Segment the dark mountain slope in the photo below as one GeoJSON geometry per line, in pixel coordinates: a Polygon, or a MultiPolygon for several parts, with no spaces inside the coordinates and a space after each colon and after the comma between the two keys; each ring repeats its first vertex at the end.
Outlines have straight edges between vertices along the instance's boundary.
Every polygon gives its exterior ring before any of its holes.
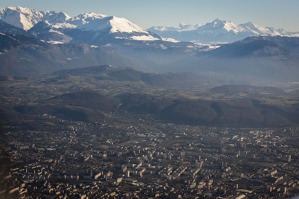
{"type": "Polygon", "coordinates": [[[103,65],[101,66],[96,66],[80,68],[72,69],[68,69],[57,71],[53,73],[54,77],[51,77],[51,79],[57,81],[70,75],[73,76],[87,77],[93,78],[99,81],[104,80],[119,81],[123,81],[136,82],[143,83],[149,86],[153,86],[173,88],[189,88],[196,85],[199,85],[206,80],[199,74],[189,73],[172,73],[162,74],[152,73],[148,73],[125,67],[117,67],[109,65],[103,65]]]}
{"type": "Polygon", "coordinates": [[[0,63],[1,61],[0,70],[2,75],[27,76],[37,76],[68,68],[74,68],[95,65],[112,64],[118,66],[133,66],[140,67],[131,60],[115,52],[113,48],[107,47],[101,47],[95,48],[82,44],[71,44],[55,45],[41,42],[33,37],[29,37],[22,35],[4,35],[0,34],[0,63]]]}
{"type": "Polygon", "coordinates": [[[46,103],[56,104],[60,104],[72,106],[82,107],[100,110],[105,111],[115,111],[117,108],[119,104],[117,99],[111,98],[100,94],[95,92],[91,92],[85,91],[83,92],[68,93],[61,95],[57,96],[53,98],[46,100],[46,103]]]}
{"type": "Polygon", "coordinates": [[[136,114],[150,114],[156,118],[167,122],[202,125],[221,126],[264,127],[267,126],[283,126],[298,123],[296,119],[299,115],[299,109],[294,109],[294,107],[283,107],[271,105],[264,105],[244,99],[231,102],[227,101],[222,102],[218,101],[195,100],[187,99],[176,99],[164,98],[141,94],[128,94],[120,96],[121,104],[122,102],[121,109],[136,114]]]}
{"type": "Polygon", "coordinates": [[[262,36],[258,37],[250,37],[243,40],[228,44],[222,45],[221,47],[211,51],[206,54],[211,57],[235,58],[266,57],[273,57],[290,58],[294,58],[295,55],[298,59],[299,42],[299,38],[295,37],[267,37],[262,36]]]}
{"type": "Polygon", "coordinates": [[[32,117],[37,115],[41,115],[48,114],[67,119],[71,120],[80,121],[98,121],[104,119],[104,114],[107,113],[116,111],[119,104],[117,99],[110,98],[102,95],[95,92],[76,92],[74,93],[69,93],[61,95],[46,100],[35,102],[37,103],[18,106],[15,107],[15,110],[19,113],[23,114],[25,118],[32,117]]]}

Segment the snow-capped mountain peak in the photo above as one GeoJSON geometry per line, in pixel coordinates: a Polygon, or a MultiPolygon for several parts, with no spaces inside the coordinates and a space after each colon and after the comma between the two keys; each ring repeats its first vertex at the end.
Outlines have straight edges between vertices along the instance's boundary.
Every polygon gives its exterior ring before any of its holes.
{"type": "Polygon", "coordinates": [[[17,7],[9,7],[1,9],[0,10],[0,18],[5,22],[15,26],[22,29],[27,30],[31,28],[34,24],[38,23],[43,16],[42,13],[32,9],[24,8],[19,6],[17,7]]]}
{"type": "Polygon", "coordinates": [[[45,12],[40,12],[45,14],[44,15],[44,16],[42,20],[47,20],[51,22],[52,23],[63,23],[72,18],[67,14],[64,12],[57,12],[59,13],[52,11],[47,11],[45,12]]]}
{"type": "Polygon", "coordinates": [[[109,30],[111,34],[112,33],[120,32],[123,33],[131,33],[136,32],[143,33],[147,33],[147,31],[146,31],[132,22],[124,18],[121,18],[113,16],[108,16],[100,14],[94,13],[87,13],[85,14],[81,14],[68,20],[64,23],[58,23],[53,25],[53,27],[58,28],[70,28],[79,29],[85,31],[102,31],[109,30]]]}
{"type": "Polygon", "coordinates": [[[112,17],[110,21],[111,28],[110,32],[118,32],[131,33],[136,32],[143,33],[147,33],[147,31],[146,31],[137,25],[130,21],[124,18],[112,17]]]}
{"type": "Polygon", "coordinates": [[[222,28],[223,29],[229,32],[229,31],[238,32],[242,31],[242,28],[238,27],[239,26],[233,23],[234,22],[224,20],[216,19],[210,23],[207,23],[207,24],[200,27],[204,28],[209,28],[216,29],[214,28],[220,29],[222,28]]]}
{"type": "Polygon", "coordinates": [[[52,23],[63,23],[71,17],[67,15],[67,14],[63,12],[47,11],[38,11],[34,9],[31,9],[23,7],[18,6],[16,7],[11,7],[1,8],[0,11],[0,19],[7,23],[19,28],[21,28],[25,30],[28,30],[38,23],[38,22],[47,20],[51,22],[52,23]]]}
{"type": "Polygon", "coordinates": [[[227,22],[219,19],[214,19],[216,20],[213,20],[210,24],[214,26],[214,27],[221,26],[227,22]]]}

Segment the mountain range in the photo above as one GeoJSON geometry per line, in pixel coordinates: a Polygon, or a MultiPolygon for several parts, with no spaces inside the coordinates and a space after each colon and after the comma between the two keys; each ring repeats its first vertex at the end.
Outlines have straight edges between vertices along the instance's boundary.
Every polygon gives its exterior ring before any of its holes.
{"type": "Polygon", "coordinates": [[[48,42],[57,43],[68,43],[72,41],[78,41],[95,45],[101,45],[121,40],[144,41],[170,41],[175,42],[180,41],[195,42],[208,44],[215,43],[228,43],[254,36],[299,36],[299,33],[294,33],[288,32],[283,29],[278,29],[257,25],[250,22],[237,25],[230,21],[222,20],[217,19],[209,23],[202,25],[186,25],[180,24],[178,27],[155,26],[145,30],[127,19],[114,16],[108,16],[91,12],[82,14],[72,17],[63,12],[47,11],[38,11],[34,9],[19,7],[12,7],[0,8],[0,19],[9,24],[29,32],[35,35],[39,38],[48,42]]]}
{"type": "MultiPolygon", "coordinates": [[[[144,29],[124,18],[93,13],[87,13],[72,17],[63,12],[47,11],[38,11],[33,9],[18,7],[8,7],[0,9],[0,70],[2,75],[10,75],[23,77],[44,75],[58,70],[100,65],[112,65],[118,67],[130,67],[141,71],[162,73],[177,72],[192,72],[208,74],[208,79],[214,78],[227,81],[230,83],[239,82],[243,83],[264,81],[272,83],[281,80],[289,82],[297,82],[299,73],[298,63],[299,57],[299,44],[298,37],[283,30],[275,30],[254,25],[251,23],[246,25],[235,25],[231,22],[216,20],[203,26],[181,26],[179,32],[186,34],[191,31],[206,35],[207,43],[211,42],[210,37],[227,38],[220,41],[227,42],[238,38],[243,39],[227,44],[202,44],[190,42],[183,42],[161,36],[144,29]],[[246,37],[250,27],[253,35],[259,35],[252,37],[246,37]]],[[[171,28],[159,28],[163,30],[172,31],[171,28]]]]}
{"type": "Polygon", "coordinates": [[[160,40],[162,39],[158,36],[148,32],[132,22],[126,19],[113,16],[108,16],[95,13],[87,13],[72,17],[63,12],[47,11],[39,11],[32,9],[20,7],[8,7],[0,9],[0,16],[1,20],[9,24],[27,31],[33,34],[39,38],[48,42],[57,43],[68,43],[73,40],[96,45],[105,44],[114,40],[123,40],[123,39],[140,41],[151,41],[160,40]]]}
{"type": "Polygon", "coordinates": [[[46,11],[39,11],[32,9],[20,7],[8,7],[0,9],[0,50],[1,72],[5,75],[35,76],[61,69],[96,65],[111,64],[117,66],[131,67],[150,71],[154,70],[148,65],[157,65],[156,63],[163,60],[168,62],[168,58],[164,58],[164,54],[173,55],[173,57],[187,56],[187,54],[194,53],[200,48],[204,50],[210,47],[207,45],[199,45],[191,43],[177,42],[166,40],[141,28],[127,19],[93,13],[81,14],[75,17],[70,17],[66,14],[62,12],[46,11]],[[151,58],[151,54],[156,59],[151,58]],[[161,56],[158,60],[157,56],[161,56]]]}
{"type": "Polygon", "coordinates": [[[259,36],[287,36],[298,37],[299,33],[295,33],[289,32],[283,29],[277,29],[270,27],[266,27],[255,24],[251,22],[246,23],[238,25],[230,21],[216,19],[209,23],[202,25],[188,25],[180,24],[179,27],[156,26],[148,28],[148,31],[152,32],[166,38],[173,38],[180,41],[184,41],[204,43],[227,43],[236,41],[244,39],[248,37],[259,36]]]}

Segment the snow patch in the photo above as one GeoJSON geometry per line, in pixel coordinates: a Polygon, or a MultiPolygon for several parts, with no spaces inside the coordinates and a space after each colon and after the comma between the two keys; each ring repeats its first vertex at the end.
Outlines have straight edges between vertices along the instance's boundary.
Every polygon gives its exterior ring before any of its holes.
{"type": "Polygon", "coordinates": [[[150,35],[144,35],[140,36],[132,36],[131,38],[132,40],[145,41],[152,41],[159,40],[159,39],[154,37],[150,35]]]}
{"type": "Polygon", "coordinates": [[[210,45],[208,48],[209,50],[213,50],[219,48],[221,46],[217,45],[210,45]]]}
{"type": "Polygon", "coordinates": [[[164,41],[176,43],[180,42],[179,41],[172,38],[162,38],[163,42],[164,41]]]}
{"type": "Polygon", "coordinates": [[[73,29],[77,27],[78,26],[68,23],[58,23],[56,24],[55,24],[51,27],[58,29],[62,28],[63,29],[64,28],[73,29]]]}
{"type": "Polygon", "coordinates": [[[28,62],[31,62],[31,60],[27,58],[20,58],[20,60],[28,62]]]}
{"type": "Polygon", "coordinates": [[[49,32],[54,33],[61,35],[65,35],[64,34],[56,30],[52,29],[50,29],[49,32]]]}
{"type": "Polygon", "coordinates": [[[48,43],[53,44],[64,44],[64,42],[58,41],[48,41],[48,43]]]}
{"type": "Polygon", "coordinates": [[[226,29],[228,31],[232,31],[236,33],[243,31],[243,29],[239,27],[235,24],[229,21],[227,22],[225,22],[224,25],[224,29],[226,29]]]}

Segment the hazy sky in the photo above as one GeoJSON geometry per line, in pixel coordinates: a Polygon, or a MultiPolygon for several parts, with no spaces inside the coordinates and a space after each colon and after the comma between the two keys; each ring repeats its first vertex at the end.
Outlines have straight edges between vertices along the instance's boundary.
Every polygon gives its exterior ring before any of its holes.
{"type": "Polygon", "coordinates": [[[203,24],[211,21],[217,18],[224,20],[232,21],[238,24],[250,21],[265,26],[271,26],[277,28],[284,28],[290,31],[299,31],[299,0],[47,0],[0,0],[0,7],[13,6],[19,5],[40,10],[48,10],[63,11],[72,16],[82,13],[94,11],[93,12],[127,18],[144,28],[156,25],[178,26],[179,23],[190,24],[203,24]]]}

